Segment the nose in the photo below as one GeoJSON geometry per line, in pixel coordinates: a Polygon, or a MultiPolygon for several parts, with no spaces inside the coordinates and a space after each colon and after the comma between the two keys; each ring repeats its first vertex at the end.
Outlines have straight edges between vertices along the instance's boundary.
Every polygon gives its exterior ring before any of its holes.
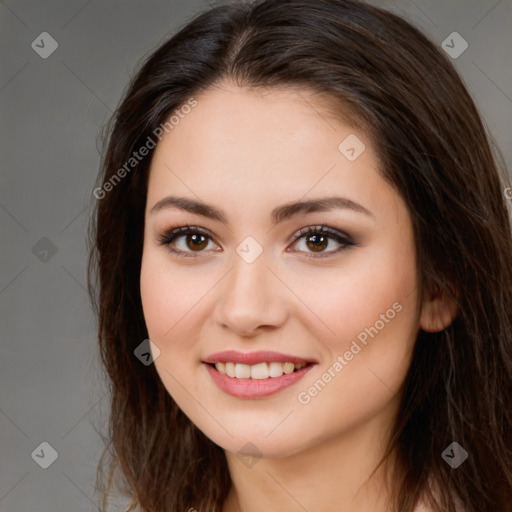
{"type": "Polygon", "coordinates": [[[228,329],[241,336],[252,337],[262,332],[276,329],[284,324],[289,314],[289,309],[287,301],[291,298],[286,294],[286,288],[269,266],[269,262],[264,251],[252,264],[247,262],[237,254],[234,256],[232,269],[217,289],[218,296],[214,314],[214,321],[224,329],[228,329]]]}

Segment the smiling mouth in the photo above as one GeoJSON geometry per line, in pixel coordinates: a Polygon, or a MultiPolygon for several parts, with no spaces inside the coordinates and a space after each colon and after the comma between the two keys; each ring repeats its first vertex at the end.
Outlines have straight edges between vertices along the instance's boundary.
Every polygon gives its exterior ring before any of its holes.
{"type": "Polygon", "coordinates": [[[252,365],[230,362],[219,362],[215,363],[206,363],[220,373],[234,379],[245,379],[262,380],[276,378],[296,372],[307,366],[310,366],[316,363],[268,362],[264,362],[252,365]]]}

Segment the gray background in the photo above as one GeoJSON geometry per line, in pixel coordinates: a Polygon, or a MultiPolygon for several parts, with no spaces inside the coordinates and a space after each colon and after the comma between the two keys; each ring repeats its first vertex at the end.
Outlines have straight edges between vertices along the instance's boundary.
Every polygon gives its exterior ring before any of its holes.
{"type": "MultiPolygon", "coordinates": [[[[92,189],[99,162],[97,145],[100,128],[116,106],[134,68],[158,44],[208,4],[204,1],[112,1],[108,0],[38,1],[9,0],[0,2],[0,154],[1,158],[0,225],[2,244],[0,275],[1,333],[0,386],[0,512],[96,511],[93,484],[96,464],[103,445],[100,435],[106,432],[108,398],[98,370],[94,321],[85,288],[86,231],[92,189]],[[43,32],[48,32],[58,43],[58,50],[43,60],[30,45],[43,32]],[[34,460],[48,460],[49,450],[39,445],[47,441],[59,455],[47,470],[40,467],[34,460]]],[[[428,1],[395,0],[374,3],[403,15],[432,36],[440,44],[455,30],[470,44],[467,50],[454,61],[505,158],[509,172],[511,168],[510,128],[512,117],[512,0],[428,1]]]]}

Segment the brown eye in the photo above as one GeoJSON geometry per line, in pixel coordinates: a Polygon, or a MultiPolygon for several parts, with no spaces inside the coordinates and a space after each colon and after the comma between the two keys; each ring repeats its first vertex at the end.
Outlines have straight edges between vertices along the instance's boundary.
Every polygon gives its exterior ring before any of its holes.
{"type": "Polygon", "coordinates": [[[158,237],[158,244],[167,246],[170,252],[187,257],[195,257],[205,249],[210,241],[212,241],[211,237],[208,233],[197,227],[186,226],[173,229],[166,232],[158,237]]]}
{"type": "Polygon", "coordinates": [[[322,225],[313,227],[304,228],[295,236],[293,245],[297,245],[303,239],[306,250],[297,251],[305,253],[308,257],[319,258],[332,256],[357,244],[351,240],[349,236],[330,227],[322,225]],[[338,244],[339,248],[329,251],[324,250],[329,246],[332,241],[338,244]]]}
{"type": "Polygon", "coordinates": [[[306,243],[308,247],[314,252],[321,252],[327,247],[328,243],[328,237],[314,233],[306,237],[306,243]]]}
{"type": "Polygon", "coordinates": [[[186,235],[186,243],[187,247],[194,251],[196,250],[201,250],[207,246],[208,242],[207,238],[203,234],[190,234],[186,235]]]}

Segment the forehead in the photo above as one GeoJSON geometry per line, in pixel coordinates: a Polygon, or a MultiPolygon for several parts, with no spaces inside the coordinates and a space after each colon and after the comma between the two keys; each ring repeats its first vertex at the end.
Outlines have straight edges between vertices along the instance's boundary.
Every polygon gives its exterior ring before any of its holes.
{"type": "Polygon", "coordinates": [[[230,125],[238,127],[243,124],[249,130],[253,124],[266,123],[268,130],[277,125],[281,127],[289,126],[294,128],[293,132],[298,133],[301,127],[294,122],[299,118],[308,124],[307,128],[317,131],[318,125],[321,124],[333,131],[340,127],[347,127],[354,131],[365,131],[366,127],[362,120],[349,105],[325,93],[320,93],[311,89],[296,86],[250,87],[242,87],[227,79],[212,85],[198,97],[198,103],[200,109],[195,108],[194,120],[203,124],[207,123],[211,126],[218,124],[221,131],[227,131],[230,125]],[[231,122],[227,125],[223,124],[227,118],[231,122]]]}
{"type": "Polygon", "coordinates": [[[312,92],[293,89],[255,89],[222,84],[196,97],[197,105],[174,119],[179,119],[156,146],[152,161],[148,186],[148,210],[166,195],[194,197],[236,213],[240,221],[250,219],[281,204],[296,200],[341,195],[361,204],[373,206],[373,211],[391,206],[400,199],[380,174],[379,164],[370,139],[365,132],[354,125],[351,116],[344,117],[325,97],[312,92]],[[346,153],[347,139],[360,153],[356,159],[348,159],[346,153]]]}
{"type": "Polygon", "coordinates": [[[212,87],[196,98],[196,106],[179,115],[174,115],[171,129],[166,131],[156,148],[152,168],[156,168],[165,160],[168,164],[179,161],[180,165],[190,163],[209,171],[203,178],[219,176],[221,169],[227,173],[234,165],[238,168],[233,178],[257,167],[261,179],[269,169],[275,170],[284,164],[287,169],[293,169],[294,173],[288,178],[298,177],[306,168],[323,167],[330,161],[330,168],[340,156],[338,144],[348,136],[357,134],[364,142],[367,157],[372,156],[370,140],[354,121],[351,112],[340,116],[339,107],[325,96],[311,91],[286,88],[255,88],[239,87],[227,82],[212,87]],[[211,174],[214,168],[219,174],[211,174]]]}

